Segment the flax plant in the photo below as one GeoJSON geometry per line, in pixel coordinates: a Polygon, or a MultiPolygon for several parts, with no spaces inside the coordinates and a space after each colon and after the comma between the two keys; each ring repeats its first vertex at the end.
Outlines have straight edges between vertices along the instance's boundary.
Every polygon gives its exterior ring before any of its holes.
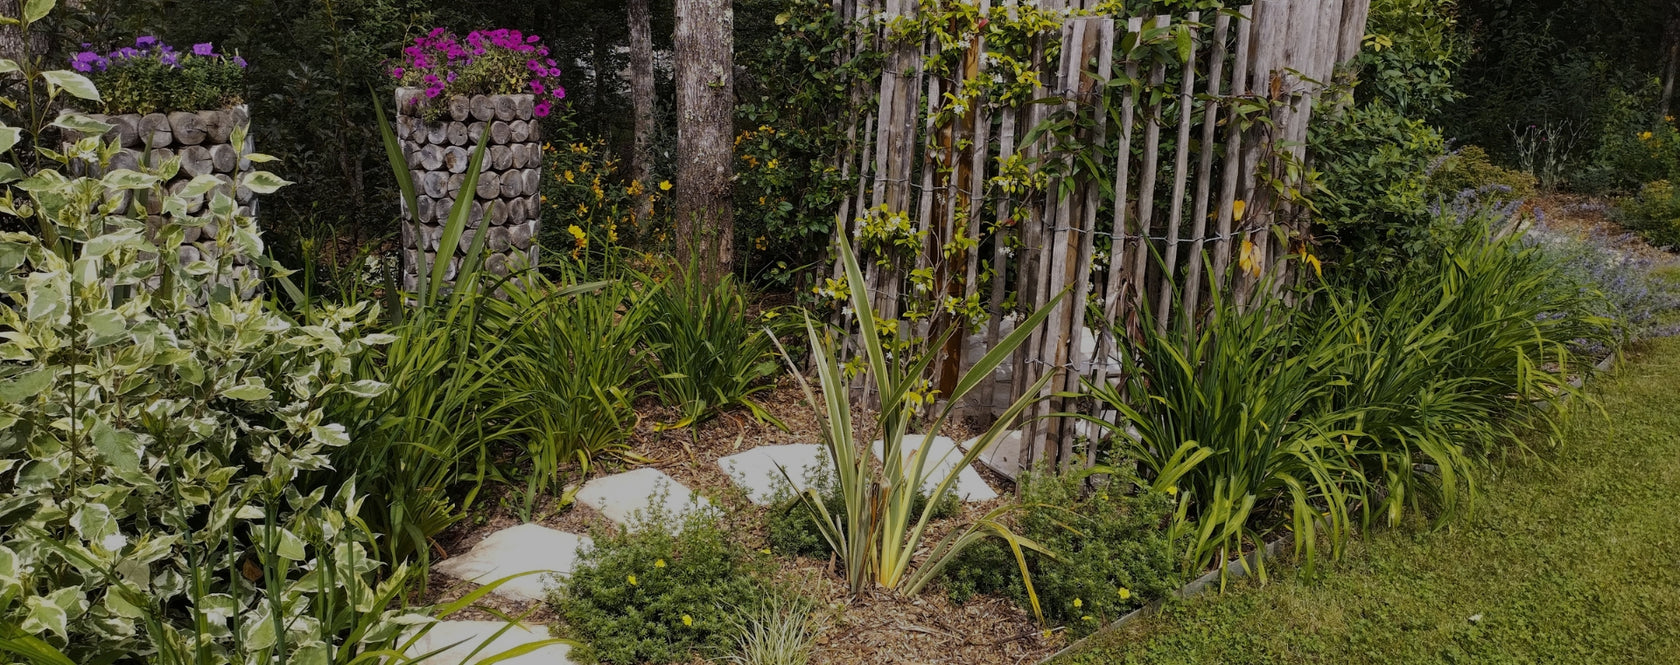
{"type": "MultiPolygon", "coordinates": [[[[856,347],[863,353],[866,373],[881,401],[876,419],[883,450],[882,459],[875,460],[868,442],[855,438],[848,378],[840,366],[833,330],[820,330],[807,315],[804,322],[821,390],[821,398],[794,365],[791,356],[776,342],[815,413],[824,443],[836,470],[835,489],[841,497],[841,512],[832,513],[814,488],[798,495],[843,565],[852,593],[860,593],[871,584],[913,595],[920,592],[947,564],[967,547],[991,536],[1007,542],[1019,566],[1034,612],[1043,620],[1025,560],[1025,550],[1055,556],[1037,543],[1014,533],[1003,521],[1011,506],[995,508],[971,523],[958,526],[928,550],[924,541],[938,501],[927,501],[916,511],[923,479],[927,477],[931,438],[939,432],[953,409],[972,390],[992,378],[993,372],[1047,317],[1062,295],[1028,318],[960,378],[951,394],[938,396],[944,402],[924,424],[929,437],[917,442],[906,435],[922,404],[932,402],[925,377],[935,355],[930,353],[907,359],[892,357],[883,345],[855,256],[845,241],[839,244],[857,327],[856,347]]],[[[1050,378],[1048,374],[1005,411],[926,496],[943,496],[953,488],[960,472],[1005,434],[1050,378]]]]}

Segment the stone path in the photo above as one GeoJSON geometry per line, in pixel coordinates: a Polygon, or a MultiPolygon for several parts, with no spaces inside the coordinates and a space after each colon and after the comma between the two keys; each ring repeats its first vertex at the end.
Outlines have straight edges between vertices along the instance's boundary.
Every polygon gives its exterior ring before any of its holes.
{"type": "MultiPolygon", "coordinates": [[[[438,574],[480,585],[512,575],[530,573],[504,583],[491,593],[520,602],[542,602],[560,578],[570,575],[580,555],[593,545],[587,536],[560,531],[535,524],[523,524],[495,532],[465,553],[439,562],[434,569],[438,574]]],[[[594,479],[578,490],[577,501],[599,512],[618,525],[631,528],[643,525],[651,508],[674,526],[695,510],[716,510],[712,503],[657,469],[644,468],[594,479]]],[[[430,665],[471,665],[507,650],[549,638],[546,627],[522,625],[508,630],[469,660],[462,660],[506,624],[493,621],[440,621],[406,653],[414,657],[458,642],[462,642],[421,662],[430,665]]],[[[508,665],[571,665],[569,645],[551,645],[501,662],[508,665]]]]}
{"type": "MultiPolygon", "coordinates": [[[[544,601],[558,580],[570,574],[580,556],[593,545],[588,537],[533,524],[523,524],[494,532],[467,552],[439,562],[434,569],[438,574],[475,584],[485,584],[508,576],[529,573],[500,585],[493,593],[511,600],[528,603],[544,601]]],[[[715,505],[656,468],[642,468],[591,480],[578,490],[575,498],[623,528],[636,528],[645,524],[650,512],[659,515],[675,528],[693,511],[716,511],[715,505]]],[[[826,450],[817,444],[761,446],[720,459],[717,464],[756,504],[765,505],[790,492],[789,476],[794,490],[801,490],[832,465],[826,450]]],[[[462,660],[506,624],[493,621],[440,621],[407,652],[411,657],[462,642],[422,662],[432,665],[470,665],[512,648],[549,638],[545,627],[520,625],[510,629],[469,660],[462,660]]],[[[933,437],[922,487],[931,491],[960,460],[963,453],[948,437],[933,437]]],[[[986,501],[998,496],[972,467],[961,469],[954,491],[962,501],[986,501]]],[[[570,665],[568,645],[552,645],[502,662],[511,665],[570,665]]],[[[924,442],[924,435],[912,434],[905,438],[906,455],[924,442]]],[[[873,448],[879,456],[882,442],[876,441],[873,448]]]]}

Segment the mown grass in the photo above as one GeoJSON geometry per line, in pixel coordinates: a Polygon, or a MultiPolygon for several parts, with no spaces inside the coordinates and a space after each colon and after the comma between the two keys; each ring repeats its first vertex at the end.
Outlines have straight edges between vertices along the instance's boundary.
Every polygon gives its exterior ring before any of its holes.
{"type": "Polygon", "coordinates": [[[1130,663],[1680,663],[1680,338],[1641,345],[1615,373],[1597,380],[1593,388],[1604,411],[1577,402],[1555,449],[1536,442],[1538,456],[1496,465],[1473,515],[1445,529],[1400,528],[1360,538],[1347,557],[1308,581],[1291,569],[1273,570],[1271,584],[1243,583],[1172,607],[1154,617],[1093,639],[1093,648],[1060,660],[1058,665],[1130,663]]]}

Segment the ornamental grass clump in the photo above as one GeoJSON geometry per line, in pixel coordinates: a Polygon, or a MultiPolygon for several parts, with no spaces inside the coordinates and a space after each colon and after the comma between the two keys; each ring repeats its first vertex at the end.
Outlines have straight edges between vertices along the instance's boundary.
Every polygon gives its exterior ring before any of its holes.
{"type": "Polygon", "coordinates": [[[561,71],[539,36],[506,29],[473,31],[462,39],[444,28],[438,27],[415,39],[413,44],[403,49],[403,58],[389,73],[402,85],[420,89],[424,95],[412,98],[409,103],[422,106],[422,116],[429,121],[437,119],[444,109],[432,100],[446,100],[456,95],[531,94],[536,98],[532,113],[539,118],[549,116],[554,104],[566,96],[559,80],[561,71]]]}
{"type": "Polygon", "coordinates": [[[222,109],[242,102],[246,61],[236,54],[217,51],[212,42],[194,44],[189,50],[180,50],[152,36],[140,36],[134,44],[101,53],[84,44],[83,50],[72,55],[69,61],[73,69],[89,77],[101,93],[100,110],[106,113],[141,113],[222,109]]]}

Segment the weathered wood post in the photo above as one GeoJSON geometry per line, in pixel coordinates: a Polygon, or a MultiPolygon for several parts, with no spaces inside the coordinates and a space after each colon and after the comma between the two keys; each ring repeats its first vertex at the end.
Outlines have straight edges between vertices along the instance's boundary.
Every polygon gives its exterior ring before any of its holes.
{"type": "Polygon", "coordinates": [[[417,210],[405,210],[402,228],[404,290],[416,289],[418,253],[424,252],[428,267],[440,260],[447,262],[445,280],[452,283],[477,230],[488,223],[482,267],[498,277],[538,264],[537,238],[540,215],[540,169],[542,162],[540,128],[533,111],[535,99],[529,94],[455,96],[442,106],[445,110],[439,120],[429,123],[421,116],[420,89],[399,87],[395,96],[399,111],[396,130],[415,185],[417,210]],[[472,153],[480,137],[488,134],[482,172],[467,207],[467,226],[456,247],[438,247],[451,210],[458,199],[472,153]]]}

